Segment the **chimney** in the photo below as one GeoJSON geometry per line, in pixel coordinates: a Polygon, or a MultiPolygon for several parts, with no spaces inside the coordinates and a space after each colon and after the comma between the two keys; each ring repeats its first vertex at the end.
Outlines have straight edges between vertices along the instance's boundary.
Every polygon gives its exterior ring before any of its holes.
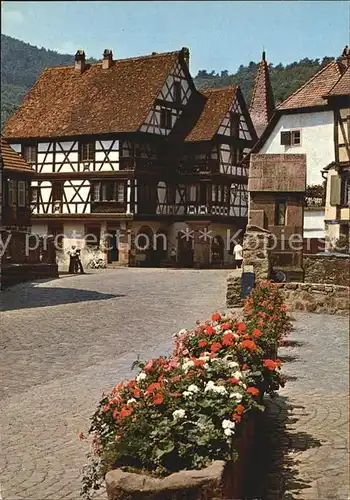
{"type": "Polygon", "coordinates": [[[104,70],[108,69],[112,66],[113,60],[113,55],[112,50],[108,49],[105,49],[103,53],[102,68],[104,70]]]}
{"type": "Polygon", "coordinates": [[[181,53],[186,64],[189,69],[189,63],[190,53],[188,48],[187,47],[183,47],[181,50],[181,53]]]}
{"type": "Polygon", "coordinates": [[[75,57],[75,70],[76,72],[82,74],[85,68],[85,52],[81,49],[80,49],[76,52],[75,57]]]}

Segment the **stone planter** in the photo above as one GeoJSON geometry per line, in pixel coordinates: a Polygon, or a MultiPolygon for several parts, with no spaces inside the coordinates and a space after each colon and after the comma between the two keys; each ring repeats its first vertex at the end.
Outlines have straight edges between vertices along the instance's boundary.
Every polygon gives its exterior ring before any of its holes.
{"type": "Polygon", "coordinates": [[[234,462],[214,461],[211,465],[201,470],[186,470],[174,473],[164,478],[156,478],[149,475],[125,472],[119,468],[108,472],[105,478],[108,500],[228,500],[238,500],[243,497],[243,492],[245,476],[249,463],[251,447],[254,439],[254,419],[252,418],[246,424],[240,437],[234,443],[240,457],[234,462]]]}

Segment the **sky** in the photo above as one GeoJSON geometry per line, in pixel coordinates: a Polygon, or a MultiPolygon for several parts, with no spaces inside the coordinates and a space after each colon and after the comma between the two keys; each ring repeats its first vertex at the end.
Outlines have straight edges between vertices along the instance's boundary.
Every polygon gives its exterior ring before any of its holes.
{"type": "Polygon", "coordinates": [[[190,49],[191,59],[190,68],[193,75],[200,69],[235,72],[241,64],[246,65],[251,61],[259,61],[264,47],[268,62],[288,64],[306,57],[313,59],[340,55],[345,45],[349,43],[349,3],[342,1],[266,1],[238,2],[240,1],[96,1],[28,2],[2,1],[2,33],[34,45],[67,54],[73,54],[80,48],[85,50],[86,56],[100,59],[105,48],[111,48],[115,59],[130,57],[158,52],[178,50],[184,46],[190,49]]]}

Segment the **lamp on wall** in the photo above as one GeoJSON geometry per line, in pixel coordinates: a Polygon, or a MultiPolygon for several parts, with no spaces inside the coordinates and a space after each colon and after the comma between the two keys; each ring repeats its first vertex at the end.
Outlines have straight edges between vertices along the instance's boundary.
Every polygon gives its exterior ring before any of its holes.
{"type": "Polygon", "coordinates": [[[83,163],[84,169],[84,171],[88,171],[89,169],[90,164],[89,162],[85,162],[83,163]]]}

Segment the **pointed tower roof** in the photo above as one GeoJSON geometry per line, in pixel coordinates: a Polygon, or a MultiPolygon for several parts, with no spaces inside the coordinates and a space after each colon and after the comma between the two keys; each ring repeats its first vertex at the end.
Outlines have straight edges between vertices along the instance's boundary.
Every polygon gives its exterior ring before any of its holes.
{"type": "Polygon", "coordinates": [[[272,116],[275,109],[275,103],[269,75],[268,65],[266,61],[266,54],[264,50],[262,54],[262,59],[259,65],[254,85],[249,111],[250,111],[250,115],[257,133],[258,137],[260,137],[272,116]]]}

